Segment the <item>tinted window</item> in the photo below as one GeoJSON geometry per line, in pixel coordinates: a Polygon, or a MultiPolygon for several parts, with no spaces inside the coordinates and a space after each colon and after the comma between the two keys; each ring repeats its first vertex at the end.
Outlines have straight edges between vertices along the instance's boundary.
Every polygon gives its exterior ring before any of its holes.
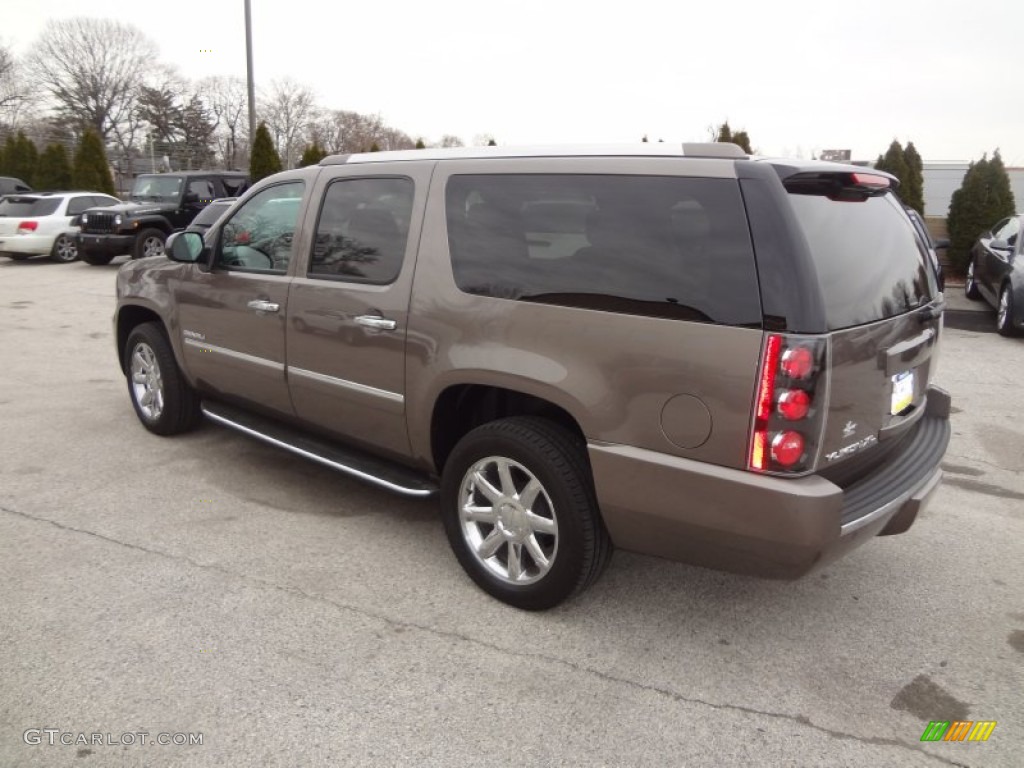
{"type": "Polygon", "coordinates": [[[93,196],[93,206],[102,207],[120,204],[120,201],[114,198],[103,196],[93,196]]]}
{"type": "Polygon", "coordinates": [[[207,203],[216,197],[216,193],[212,182],[207,179],[193,179],[189,181],[187,194],[200,202],[207,203]]]}
{"type": "Polygon", "coordinates": [[[77,196],[69,200],[67,210],[67,216],[75,216],[96,205],[95,198],[88,196],[77,196]]]}
{"type": "Polygon", "coordinates": [[[450,178],[446,192],[448,232],[455,280],[461,290],[474,294],[608,311],[735,325],[762,325],[753,253],[739,189],[736,180],[614,175],[463,175],[450,178]]]}
{"type": "Polygon", "coordinates": [[[251,198],[233,214],[222,230],[217,262],[218,266],[279,273],[286,272],[291,256],[293,239],[303,191],[303,182],[291,182],[266,188],[251,198]]]}
{"type": "Polygon", "coordinates": [[[202,210],[195,218],[192,223],[193,227],[207,228],[211,227],[230,206],[230,203],[221,203],[215,202],[202,210]]]}
{"type": "Polygon", "coordinates": [[[51,215],[56,212],[61,203],[61,198],[49,197],[45,198],[13,195],[0,200],[0,216],[15,217],[37,217],[51,215]]]}
{"type": "Polygon", "coordinates": [[[317,224],[309,273],[310,277],[334,277],[348,281],[382,284],[392,282],[399,273],[403,262],[411,216],[414,191],[413,181],[406,178],[366,178],[334,181],[327,189],[317,224]]]}
{"type": "Polygon", "coordinates": [[[832,200],[820,194],[790,194],[789,199],[806,238],[815,262],[825,306],[828,328],[837,329],[872,322],[904,313],[930,301],[931,291],[925,251],[908,218],[895,198],[889,194],[854,202],[832,200]]]}
{"type": "Polygon", "coordinates": [[[1020,223],[1018,217],[1012,217],[996,229],[993,233],[993,239],[998,239],[1006,241],[1010,245],[1014,245],[1016,241],[1020,228],[1020,223]]]}

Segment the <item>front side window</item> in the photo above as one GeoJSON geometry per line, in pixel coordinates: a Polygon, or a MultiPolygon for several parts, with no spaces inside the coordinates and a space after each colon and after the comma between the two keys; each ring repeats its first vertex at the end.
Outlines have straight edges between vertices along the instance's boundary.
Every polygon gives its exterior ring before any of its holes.
{"type": "Polygon", "coordinates": [[[187,193],[187,202],[193,202],[208,203],[216,197],[216,193],[212,182],[207,179],[194,179],[189,181],[187,193]]]}
{"type": "Polygon", "coordinates": [[[224,268],[261,271],[282,274],[287,271],[292,251],[292,244],[302,199],[304,184],[297,181],[273,186],[263,190],[247,201],[222,228],[217,260],[217,265],[224,268]]]}
{"type": "Polygon", "coordinates": [[[326,192],[317,224],[308,276],[385,285],[396,280],[404,259],[413,206],[414,184],[409,178],[361,178],[339,180],[331,183],[326,192]]]}
{"type": "Polygon", "coordinates": [[[455,282],[464,292],[513,300],[555,304],[602,311],[733,325],[760,327],[762,318],[753,252],[741,196],[736,180],[665,176],[504,174],[500,175],[453,175],[446,190],[448,234],[455,282]]]}

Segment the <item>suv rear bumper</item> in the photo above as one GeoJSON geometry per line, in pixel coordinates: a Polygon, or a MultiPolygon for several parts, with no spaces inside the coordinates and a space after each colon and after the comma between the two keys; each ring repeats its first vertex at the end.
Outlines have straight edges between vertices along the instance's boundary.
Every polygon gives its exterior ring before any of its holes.
{"type": "Polygon", "coordinates": [[[135,241],[135,234],[126,235],[108,234],[79,233],[76,240],[77,247],[80,252],[116,255],[131,254],[135,241]]]}
{"type": "Polygon", "coordinates": [[[796,578],[844,554],[874,536],[900,533],[908,529],[933,495],[941,479],[940,463],[950,437],[948,395],[934,388],[930,390],[928,411],[895,455],[876,472],[844,490],[818,475],[789,479],[716,466],[630,446],[590,443],[588,447],[598,498],[606,526],[616,547],[717,569],[775,578],[796,578]]]}

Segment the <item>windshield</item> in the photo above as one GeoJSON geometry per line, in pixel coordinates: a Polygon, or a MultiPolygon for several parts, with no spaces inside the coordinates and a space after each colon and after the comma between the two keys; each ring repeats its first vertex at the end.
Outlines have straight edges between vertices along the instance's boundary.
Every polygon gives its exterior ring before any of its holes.
{"type": "Polygon", "coordinates": [[[891,194],[855,201],[838,201],[819,194],[790,194],[789,198],[813,255],[825,303],[828,325],[831,330],[869,323],[902,314],[929,302],[935,290],[932,270],[927,268],[928,258],[908,217],[891,194]]]}
{"type": "Polygon", "coordinates": [[[131,200],[140,201],[178,203],[183,182],[182,177],[165,175],[139,176],[135,182],[130,196],[131,200]]]}

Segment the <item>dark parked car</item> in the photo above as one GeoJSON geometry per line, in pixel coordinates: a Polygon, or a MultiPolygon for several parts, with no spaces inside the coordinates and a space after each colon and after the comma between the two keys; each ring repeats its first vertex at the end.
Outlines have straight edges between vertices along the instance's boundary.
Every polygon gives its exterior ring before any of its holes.
{"type": "Polygon", "coordinates": [[[27,184],[18,178],[10,177],[0,176],[0,195],[4,195],[14,193],[24,193],[32,191],[32,187],[27,184]]]}
{"type": "Polygon", "coordinates": [[[78,250],[83,260],[92,265],[106,265],[119,254],[131,254],[133,259],[162,255],[167,237],[173,232],[183,230],[215,199],[236,196],[249,187],[249,178],[242,172],[190,171],[177,173],[140,175],[136,178],[128,203],[87,210],[81,217],[81,228],[78,238],[78,250]]]}
{"type": "Polygon", "coordinates": [[[1024,256],[1021,252],[1021,215],[1017,214],[999,222],[989,231],[982,234],[972,249],[965,286],[966,297],[974,300],[983,299],[997,309],[997,328],[1000,334],[1007,336],[1019,335],[1024,329],[1024,256]]]}
{"type": "Polygon", "coordinates": [[[199,213],[185,231],[196,232],[203,236],[231,206],[238,199],[235,197],[229,197],[215,200],[199,213]]]}
{"type": "Polygon", "coordinates": [[[947,249],[950,243],[948,239],[933,240],[923,218],[915,209],[907,208],[907,213],[915,229],[927,250],[937,278],[939,289],[944,291],[944,270],[938,257],[937,251],[947,249]]]}

